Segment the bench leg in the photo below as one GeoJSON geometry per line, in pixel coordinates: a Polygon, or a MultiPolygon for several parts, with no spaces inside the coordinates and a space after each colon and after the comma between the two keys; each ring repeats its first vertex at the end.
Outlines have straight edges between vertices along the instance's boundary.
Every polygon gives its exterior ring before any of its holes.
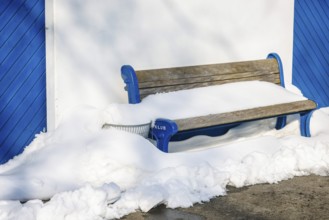
{"type": "Polygon", "coordinates": [[[311,136],[310,129],[310,121],[313,111],[309,111],[311,112],[301,113],[300,116],[300,129],[301,135],[305,137],[309,137],[311,136]]]}
{"type": "Polygon", "coordinates": [[[157,119],[155,122],[154,126],[151,131],[152,136],[154,136],[157,142],[157,148],[164,152],[168,152],[168,145],[170,140],[173,135],[177,133],[178,129],[177,124],[173,121],[166,119],[157,119]]]}
{"type": "Polygon", "coordinates": [[[286,123],[287,116],[286,118],[286,116],[281,116],[277,118],[276,125],[275,127],[278,131],[279,130],[285,127],[286,123]]]}

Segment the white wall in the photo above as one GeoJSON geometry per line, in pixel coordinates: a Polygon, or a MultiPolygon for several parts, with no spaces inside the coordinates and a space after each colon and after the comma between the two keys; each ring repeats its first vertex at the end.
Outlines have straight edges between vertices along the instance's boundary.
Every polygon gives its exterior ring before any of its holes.
{"type": "Polygon", "coordinates": [[[293,0],[229,0],[141,0],[137,1],[129,0],[46,0],[53,3],[54,44],[52,49],[53,55],[53,68],[47,72],[55,76],[48,76],[51,80],[54,93],[49,97],[55,104],[51,106],[49,115],[51,123],[49,129],[56,126],[64,113],[82,104],[87,104],[102,108],[113,102],[126,102],[127,98],[120,75],[120,66],[127,63],[138,69],[214,63],[265,58],[270,51],[279,53],[284,63],[286,78],[287,83],[291,81],[293,17],[293,0]]]}

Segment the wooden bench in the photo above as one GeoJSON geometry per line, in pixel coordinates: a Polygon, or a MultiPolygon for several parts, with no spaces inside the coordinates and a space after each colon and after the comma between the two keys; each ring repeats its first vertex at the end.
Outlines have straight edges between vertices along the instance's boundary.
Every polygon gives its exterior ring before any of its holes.
{"type": "MultiPolygon", "coordinates": [[[[280,57],[274,53],[270,53],[266,59],[260,60],[218,64],[159,69],[143,70],[135,71],[130,65],[124,65],[121,69],[121,75],[126,85],[126,89],[128,92],[129,103],[134,104],[140,103],[142,98],[152,94],[175,91],[242,81],[247,81],[256,80],[269,82],[285,87],[284,82],[282,65],[280,57]]],[[[174,120],[166,119],[158,119],[154,122],[154,126],[151,130],[151,135],[156,139],[158,148],[164,152],[168,152],[168,145],[170,140],[181,140],[198,134],[219,135],[226,133],[229,129],[243,122],[251,121],[275,117],[277,116],[276,129],[280,129],[284,127],[286,123],[286,115],[299,113],[301,115],[300,126],[301,135],[309,137],[310,135],[309,126],[311,111],[317,108],[316,103],[310,100],[304,100],[295,102],[254,108],[250,109],[211,115],[174,120]]]]}

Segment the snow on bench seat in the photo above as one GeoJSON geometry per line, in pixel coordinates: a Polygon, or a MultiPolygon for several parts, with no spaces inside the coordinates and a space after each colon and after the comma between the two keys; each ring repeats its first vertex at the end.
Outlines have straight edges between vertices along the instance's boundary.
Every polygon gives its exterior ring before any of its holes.
{"type": "Polygon", "coordinates": [[[125,104],[112,104],[108,109],[107,123],[129,125],[142,124],[154,121],[158,118],[166,118],[174,120],[177,122],[179,130],[185,130],[205,126],[213,126],[220,121],[224,124],[242,121],[252,120],[259,117],[266,118],[274,115],[278,116],[284,114],[298,112],[304,109],[311,109],[315,107],[315,103],[300,95],[295,94],[275,84],[263,81],[246,81],[213,86],[150,95],[146,97],[137,105],[125,104]]]}

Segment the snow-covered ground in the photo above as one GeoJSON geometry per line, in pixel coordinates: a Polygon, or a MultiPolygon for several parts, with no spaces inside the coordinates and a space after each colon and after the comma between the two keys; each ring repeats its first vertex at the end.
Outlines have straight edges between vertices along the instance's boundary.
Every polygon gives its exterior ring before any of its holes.
{"type": "MultiPolygon", "coordinates": [[[[114,108],[114,104],[105,109],[99,109],[88,106],[81,106],[64,118],[56,130],[38,135],[22,154],[0,167],[0,219],[57,219],[106,219],[119,218],[136,210],[147,211],[159,204],[164,204],[168,207],[189,207],[195,203],[207,201],[212,197],[226,194],[226,185],[232,185],[237,187],[260,183],[276,183],[294,176],[311,174],[328,175],[329,171],[329,109],[325,108],[315,111],[311,120],[311,139],[299,136],[299,126],[298,115],[290,116],[286,127],[278,131],[274,129],[275,120],[271,119],[244,124],[231,130],[224,136],[213,138],[198,136],[188,140],[170,145],[170,153],[166,154],[158,150],[149,140],[137,135],[112,129],[101,129],[114,108]]],[[[286,94],[278,97],[284,99],[290,95],[286,94]]],[[[239,86],[235,85],[235,89],[240,90],[239,86]]],[[[230,104],[231,98],[225,101],[230,104]]]]}

